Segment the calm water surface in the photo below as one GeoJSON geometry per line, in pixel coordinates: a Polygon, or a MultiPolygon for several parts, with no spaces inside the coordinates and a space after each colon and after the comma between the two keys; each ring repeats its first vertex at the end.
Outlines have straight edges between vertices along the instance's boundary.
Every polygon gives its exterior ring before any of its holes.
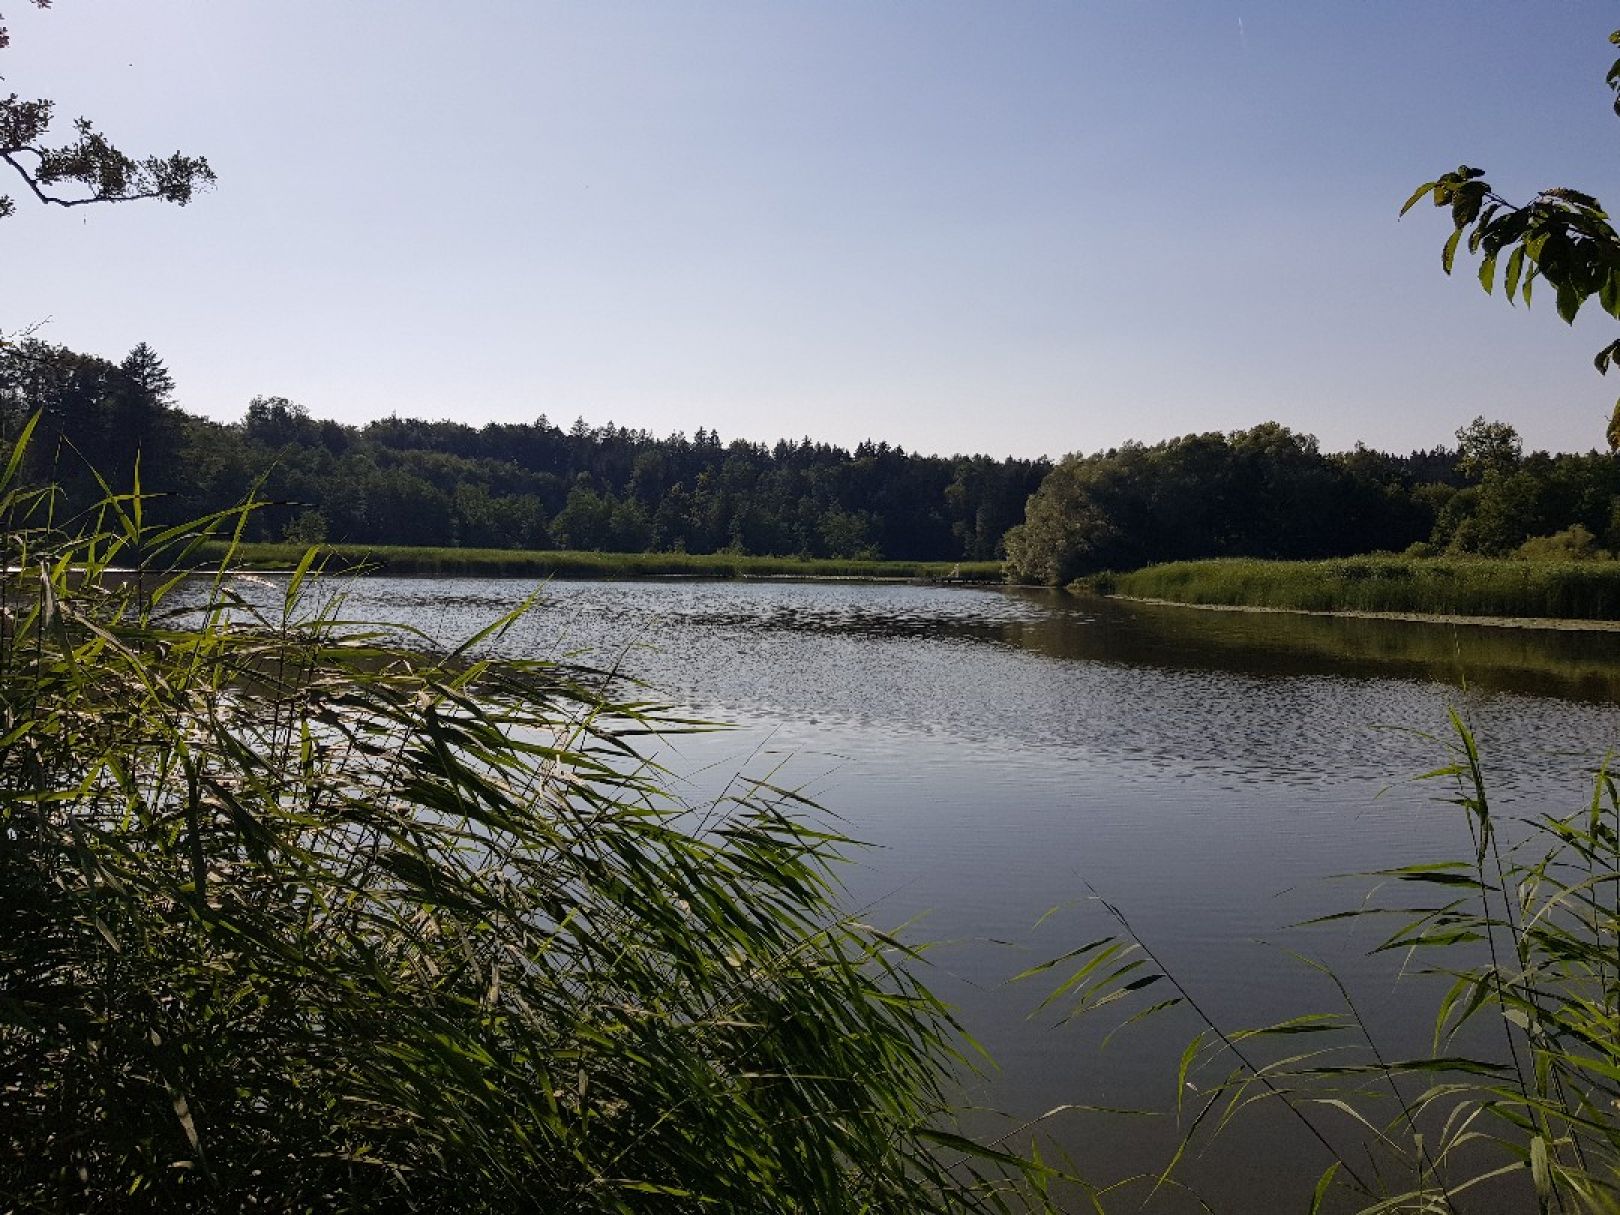
{"type": "MultiPolygon", "coordinates": [[[[930,979],[997,1063],[971,1092],[1018,1121],[1067,1102],[1168,1107],[1179,1050],[1199,1025],[1167,1018],[1100,1044],[1119,1019],[1108,1012],[1062,1025],[1063,1006],[1035,1011],[1047,989],[1009,976],[1115,928],[1088,892],[1108,897],[1215,1019],[1233,1027],[1336,1006],[1332,988],[1286,955],[1289,948],[1326,958],[1348,980],[1391,1054],[1424,1048],[1433,990],[1394,984],[1389,961],[1365,956],[1370,937],[1288,925],[1353,904],[1368,884],[1334,875],[1467,853],[1467,832],[1441,786],[1408,779],[1441,764],[1448,705],[1464,713],[1482,742],[1499,814],[1573,809],[1589,796],[1592,765],[1620,740],[1620,636],[1187,611],[1086,600],[1030,591],[824,583],[659,581],[551,583],[540,607],[503,638],[504,650],[532,657],[568,655],[629,670],[669,700],[741,729],[669,742],[662,756],[694,800],[712,794],[736,771],[803,788],[870,845],[844,875],[851,904],[872,921],[933,943],[930,979]]],[[[1280,1209],[1326,1162],[1302,1131],[1260,1121],[1187,1171],[1220,1211],[1280,1209]]],[[[453,642],[506,610],[529,588],[503,580],[375,578],[347,584],[349,617],[402,621],[453,642]]],[[[1153,1165],[1175,1136],[1171,1122],[1064,1116],[1044,1128],[1086,1174],[1103,1180],[1153,1165]]]]}

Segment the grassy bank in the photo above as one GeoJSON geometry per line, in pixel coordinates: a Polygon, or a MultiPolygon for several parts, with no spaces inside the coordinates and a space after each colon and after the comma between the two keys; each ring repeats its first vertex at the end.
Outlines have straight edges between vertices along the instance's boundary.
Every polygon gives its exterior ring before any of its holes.
{"type": "Polygon", "coordinates": [[[1313,611],[1366,611],[1573,619],[1620,620],[1620,562],[1578,562],[1396,557],[1390,556],[1295,562],[1231,559],[1167,563],[1126,573],[1093,575],[1072,585],[1099,592],[1201,605],[1230,605],[1313,611]]]}
{"type": "MultiPolygon", "coordinates": [[[[376,573],[523,577],[618,578],[679,576],[711,578],[778,577],[886,579],[937,581],[1000,582],[1002,574],[1001,562],[925,562],[749,556],[733,554],[630,553],[349,545],[320,545],[320,555],[332,569],[363,568],[376,573]]],[[[273,570],[295,568],[306,551],[303,545],[284,543],[256,543],[241,546],[233,563],[246,568],[273,570]]],[[[202,560],[217,561],[225,555],[221,544],[203,548],[202,560]]]]}

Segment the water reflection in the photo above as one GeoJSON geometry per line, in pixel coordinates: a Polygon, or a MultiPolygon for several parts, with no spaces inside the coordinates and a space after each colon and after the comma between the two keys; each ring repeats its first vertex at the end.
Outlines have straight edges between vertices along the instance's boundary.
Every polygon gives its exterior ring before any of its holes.
{"type": "MultiPolygon", "coordinates": [[[[1286,676],[1331,674],[1356,677],[1405,679],[1602,702],[1620,700],[1620,634],[1300,615],[1192,610],[1027,589],[949,588],[895,585],[673,581],[549,583],[534,618],[598,649],[620,648],[637,640],[657,645],[682,631],[928,642],[933,645],[999,645],[1061,659],[1174,669],[1286,676]]],[[[471,628],[512,607],[520,583],[470,579],[378,578],[349,583],[346,594],[357,616],[370,617],[379,608],[414,618],[427,613],[439,629],[471,628]]]]}
{"type": "Polygon", "coordinates": [[[1184,668],[1236,671],[1284,676],[1330,674],[1354,677],[1405,679],[1611,703],[1620,697],[1620,634],[1604,631],[1509,628],[1475,624],[1421,622],[1279,613],[1250,613],[1198,610],[1087,598],[1057,607],[1014,642],[1062,656],[1184,668]],[[1073,627],[1072,617],[1080,617],[1088,627],[1073,627]]]}

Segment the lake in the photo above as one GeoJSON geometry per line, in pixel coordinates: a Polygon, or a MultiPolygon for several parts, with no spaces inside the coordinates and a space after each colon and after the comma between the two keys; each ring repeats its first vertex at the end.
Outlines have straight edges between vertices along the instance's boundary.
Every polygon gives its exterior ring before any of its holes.
{"type": "MultiPolygon", "coordinates": [[[[1113,1008],[1063,1025],[1064,1005],[1036,1011],[1051,982],[1007,982],[1018,971],[1118,928],[1091,893],[1112,901],[1202,1008],[1227,1029],[1338,1007],[1333,986],[1288,955],[1292,949],[1330,961],[1392,1056],[1425,1048],[1435,989],[1394,984],[1395,958],[1366,956],[1368,932],[1289,926],[1355,904],[1369,883],[1334,875],[1469,854],[1468,833],[1444,783],[1410,779],[1444,763],[1447,706],[1456,706],[1478,733],[1499,815],[1572,810],[1589,798],[1592,768],[1620,738],[1620,635],[1184,610],[1069,597],[1051,592],[902,585],[675,581],[550,583],[540,605],[500,641],[506,652],[616,665],[700,716],[739,725],[727,733],[671,738],[659,750],[685,797],[701,802],[738,771],[804,790],[868,845],[842,875],[861,918],[933,946],[927,977],[997,1064],[967,1084],[972,1098],[1002,1112],[973,1117],[973,1129],[1008,1128],[1064,1103],[1170,1108],[1178,1054],[1200,1024],[1179,1011],[1101,1042],[1121,1018],[1113,1008]]],[[[1327,1160],[1300,1127],[1259,1118],[1186,1170],[1219,1210],[1258,1210],[1305,1191],[1327,1160]]],[[[347,583],[347,617],[397,621],[454,642],[512,606],[529,587],[514,581],[376,577],[347,583]]],[[[1175,1138],[1174,1122],[1068,1114],[1041,1125],[1049,1143],[1093,1179],[1114,1179],[1161,1162],[1175,1138]]],[[[1347,1120],[1321,1115],[1328,1136],[1353,1140],[1347,1120]]],[[[1187,1205],[1166,1191],[1154,1209],[1187,1205]]]]}

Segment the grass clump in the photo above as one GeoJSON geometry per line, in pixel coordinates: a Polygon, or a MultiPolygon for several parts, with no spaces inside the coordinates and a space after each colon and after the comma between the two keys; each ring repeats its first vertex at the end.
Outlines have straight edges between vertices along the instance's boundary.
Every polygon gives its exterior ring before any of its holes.
{"type": "MultiPolygon", "coordinates": [[[[1000,582],[1003,572],[1001,562],[936,562],[753,556],[740,554],[632,553],[324,544],[317,549],[324,566],[338,570],[351,569],[375,573],[506,577],[621,578],[672,577],[713,578],[836,578],[886,580],[1000,582]]],[[[305,546],[285,543],[243,543],[231,549],[231,560],[242,569],[291,570],[303,558],[305,546]]],[[[216,563],[226,555],[225,545],[204,546],[203,558],[216,563]]]]}
{"type": "Polygon", "coordinates": [[[1317,561],[1277,561],[1229,559],[1167,563],[1124,573],[1108,573],[1079,581],[1074,587],[1131,597],[1200,605],[1226,605],[1309,611],[1357,611],[1606,620],[1620,619],[1620,563],[1588,560],[1534,560],[1370,556],[1317,561]]]}
{"type": "Polygon", "coordinates": [[[306,554],[275,612],[259,613],[221,575],[199,581],[149,571],[194,566],[201,541],[192,531],[144,529],[139,492],[105,502],[100,525],[76,535],[49,527],[49,495],[15,487],[16,458],[0,484],[0,540],[6,549],[0,672],[0,1193],[8,1209],[71,1211],[408,1210],[606,1212],[851,1212],[1007,1209],[1018,1164],[953,1136],[944,1093],[956,1033],[949,1014],[910,973],[911,953],[889,936],[840,915],[831,870],[848,841],[813,826],[793,793],[754,782],[699,810],[676,804],[635,748],[638,735],[683,724],[602,674],[541,661],[487,661],[479,648],[516,615],[454,649],[341,620],[341,601],[312,594],[306,554]]]}

